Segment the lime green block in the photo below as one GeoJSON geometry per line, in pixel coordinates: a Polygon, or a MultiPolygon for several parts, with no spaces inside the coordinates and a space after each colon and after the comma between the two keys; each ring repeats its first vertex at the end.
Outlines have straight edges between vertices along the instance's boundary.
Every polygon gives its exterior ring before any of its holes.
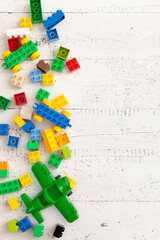
{"type": "Polygon", "coordinates": [[[0,170],[0,177],[9,177],[9,170],[0,170]]]}
{"type": "Polygon", "coordinates": [[[62,156],[64,159],[71,158],[71,154],[68,146],[64,147],[61,149],[61,151],[63,154],[63,156],[62,156]]]}
{"type": "Polygon", "coordinates": [[[17,224],[18,220],[14,219],[15,220],[12,220],[8,222],[7,223],[9,229],[11,233],[17,232],[19,230],[19,226],[17,224]]]}

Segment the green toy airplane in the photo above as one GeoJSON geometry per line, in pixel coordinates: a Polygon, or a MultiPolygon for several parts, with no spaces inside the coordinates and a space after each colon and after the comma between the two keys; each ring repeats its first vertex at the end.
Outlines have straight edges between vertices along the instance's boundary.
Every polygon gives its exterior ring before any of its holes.
{"type": "Polygon", "coordinates": [[[50,171],[49,170],[46,165],[41,162],[37,162],[36,164],[32,166],[32,171],[43,189],[34,199],[35,200],[31,200],[29,196],[25,193],[21,195],[21,197],[27,208],[26,213],[31,213],[33,216],[38,222],[38,223],[42,223],[44,220],[43,216],[42,216],[40,211],[44,209],[53,205],[56,207],[68,222],[73,222],[79,218],[79,215],[77,210],[74,206],[70,200],[67,195],[73,188],[73,185],[77,185],[77,183],[67,176],[59,179],[54,178],[50,171]]]}

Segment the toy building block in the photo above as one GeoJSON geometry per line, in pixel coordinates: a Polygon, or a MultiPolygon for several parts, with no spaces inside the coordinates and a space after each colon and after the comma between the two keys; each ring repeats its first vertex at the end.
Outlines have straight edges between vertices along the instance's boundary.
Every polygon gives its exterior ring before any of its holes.
{"type": "Polygon", "coordinates": [[[30,162],[31,163],[35,163],[41,161],[40,151],[39,150],[37,151],[29,152],[28,154],[30,162]]]}
{"type": "Polygon", "coordinates": [[[43,118],[39,115],[38,114],[34,114],[33,117],[34,119],[40,122],[44,121],[43,120],[43,118]]]}
{"type": "Polygon", "coordinates": [[[19,220],[13,219],[15,220],[12,220],[8,222],[7,223],[9,229],[11,233],[17,232],[19,230],[19,226],[17,225],[18,221],[19,220]]]}
{"type": "Polygon", "coordinates": [[[64,47],[60,46],[56,56],[57,57],[61,59],[66,61],[70,52],[70,50],[64,47]]]}
{"type": "Polygon", "coordinates": [[[63,94],[51,101],[52,103],[51,108],[55,110],[56,111],[57,111],[62,108],[69,104],[67,100],[63,94]]]}
{"type": "Polygon", "coordinates": [[[31,82],[33,83],[37,82],[41,82],[42,80],[42,75],[40,70],[36,70],[34,71],[30,71],[31,82]]]}
{"type": "Polygon", "coordinates": [[[53,85],[54,84],[54,80],[53,73],[48,73],[46,74],[42,74],[42,81],[43,85],[53,85]]]}
{"type": "Polygon", "coordinates": [[[42,129],[35,129],[31,130],[31,141],[38,141],[42,140],[42,136],[41,135],[42,129]]]}
{"type": "Polygon", "coordinates": [[[36,111],[36,115],[37,114],[50,121],[64,129],[68,126],[71,127],[70,123],[70,119],[68,118],[67,118],[61,114],[45,105],[46,104],[41,103],[39,104],[35,103],[36,107],[33,106],[33,107],[36,111]]]}
{"type": "Polygon", "coordinates": [[[9,170],[0,170],[0,177],[3,177],[1,178],[5,177],[9,177],[9,170]]]}
{"type": "Polygon", "coordinates": [[[20,177],[19,176],[19,180],[21,184],[23,187],[24,188],[32,184],[33,182],[33,180],[31,178],[29,173],[26,173],[26,174],[20,177]]]}
{"type": "Polygon", "coordinates": [[[56,137],[56,139],[60,147],[61,147],[70,143],[70,141],[68,137],[67,133],[63,133],[65,134],[62,134],[56,137]]]}
{"type": "Polygon", "coordinates": [[[35,126],[32,122],[32,120],[31,122],[30,120],[26,122],[22,127],[22,128],[24,131],[25,132],[30,133],[33,128],[34,130],[35,126]]]}
{"type": "Polygon", "coordinates": [[[35,226],[33,236],[35,237],[39,237],[43,236],[44,232],[43,234],[44,226],[42,225],[35,224],[35,226]]]}
{"type": "Polygon", "coordinates": [[[52,129],[48,129],[41,132],[42,137],[45,145],[48,152],[49,153],[50,153],[59,149],[60,148],[57,142],[53,129],[51,128],[52,129]]]}
{"type": "Polygon", "coordinates": [[[8,139],[7,145],[8,147],[17,148],[19,147],[20,139],[19,137],[11,136],[9,136],[8,139]]]}
{"type": "Polygon", "coordinates": [[[39,150],[39,145],[38,141],[33,141],[35,142],[29,141],[27,143],[27,150],[39,150]]]}
{"type": "Polygon", "coordinates": [[[67,117],[70,118],[72,114],[69,112],[65,110],[63,110],[62,112],[62,116],[63,115],[67,117]]]}
{"type": "Polygon", "coordinates": [[[59,156],[53,153],[52,154],[48,162],[49,164],[57,168],[58,168],[62,160],[62,157],[59,156]]]}
{"type": "Polygon", "coordinates": [[[64,19],[65,19],[65,15],[64,14],[61,10],[57,10],[57,12],[52,14],[52,16],[47,18],[47,20],[44,20],[43,23],[47,30],[50,30],[51,29],[60,22],[64,19]]]}
{"type": "Polygon", "coordinates": [[[9,177],[9,165],[7,161],[3,161],[5,162],[0,162],[0,177],[9,177]]]}
{"type": "Polygon", "coordinates": [[[26,97],[25,92],[21,92],[23,93],[14,94],[15,103],[18,107],[18,105],[22,105],[27,103],[27,101],[26,97]]]}
{"type": "Polygon", "coordinates": [[[8,44],[9,50],[12,51],[10,52],[15,51],[21,47],[19,39],[19,37],[15,37],[17,38],[12,38],[8,39],[8,44]]]}
{"type": "Polygon", "coordinates": [[[50,94],[51,93],[47,91],[41,88],[40,88],[36,96],[36,99],[42,101],[44,97],[45,98],[48,99],[48,98],[50,94]]]}
{"type": "Polygon", "coordinates": [[[48,40],[48,42],[51,42],[59,40],[59,38],[58,33],[56,27],[55,29],[47,30],[46,32],[48,40]]]}
{"type": "Polygon", "coordinates": [[[24,80],[24,77],[16,74],[13,74],[13,76],[11,82],[12,85],[17,87],[22,88],[24,80]]]}
{"type": "Polygon", "coordinates": [[[32,23],[31,18],[22,18],[20,19],[21,27],[22,28],[30,28],[28,29],[32,30],[32,23]]]}
{"type": "Polygon", "coordinates": [[[28,27],[26,28],[17,28],[7,29],[7,37],[10,38],[17,38],[15,37],[23,38],[30,37],[30,31],[28,27]]]}
{"type": "MultiPolygon", "coordinates": [[[[35,60],[40,57],[40,54],[37,49],[38,42],[37,41],[34,43],[28,38],[24,38],[21,42],[21,47],[12,53],[9,50],[3,53],[2,56],[4,60],[4,62],[2,65],[3,68],[6,69],[10,68],[15,73],[19,72],[22,68],[20,64],[23,61],[29,57],[31,57],[32,60],[35,60]]],[[[24,29],[26,28],[22,28],[20,29],[24,29]]]]}
{"type": "Polygon", "coordinates": [[[56,125],[53,127],[53,130],[59,133],[61,133],[63,129],[60,127],[56,125]]]}
{"type": "Polygon", "coordinates": [[[63,153],[62,157],[65,159],[71,158],[71,155],[70,150],[68,146],[64,147],[61,149],[62,154],[63,153]]]}
{"type": "Polygon", "coordinates": [[[50,100],[44,98],[42,101],[42,104],[43,102],[46,106],[51,107],[52,103],[52,101],[48,101],[50,100]]]}
{"type": "Polygon", "coordinates": [[[12,210],[12,211],[20,207],[21,205],[20,201],[19,203],[18,201],[18,197],[14,197],[12,198],[7,200],[9,205],[12,210]]]}
{"type": "Polygon", "coordinates": [[[59,72],[63,72],[63,68],[64,68],[65,61],[58,59],[54,58],[53,60],[52,67],[51,69],[59,72]]]}
{"type": "Polygon", "coordinates": [[[50,67],[50,65],[49,64],[44,62],[44,60],[40,60],[37,65],[37,68],[43,72],[46,73],[49,71],[50,67]]]}
{"type": "Polygon", "coordinates": [[[70,72],[72,72],[79,69],[80,67],[80,66],[76,58],[74,58],[66,62],[66,64],[70,72]]]}
{"type": "Polygon", "coordinates": [[[34,23],[38,23],[43,22],[42,8],[41,4],[41,0],[30,0],[30,7],[32,22],[34,23]]]}
{"type": "Polygon", "coordinates": [[[57,225],[53,234],[53,236],[57,238],[61,238],[65,229],[66,228],[62,225],[58,224],[57,225]]]}
{"type": "Polygon", "coordinates": [[[20,129],[23,125],[25,125],[26,122],[18,115],[13,119],[13,121],[16,125],[17,123],[17,125],[20,129]]]}
{"type": "Polygon", "coordinates": [[[33,108],[31,107],[23,106],[20,112],[20,116],[22,119],[31,120],[33,111],[33,108]]]}
{"type": "Polygon", "coordinates": [[[33,227],[33,225],[29,218],[27,217],[24,218],[18,222],[17,223],[17,224],[23,233],[24,232],[28,230],[33,227]]]}
{"type": "Polygon", "coordinates": [[[10,134],[9,133],[9,124],[0,124],[0,134],[1,136],[6,135],[10,134]]]}
{"type": "Polygon", "coordinates": [[[0,109],[7,110],[11,102],[12,101],[2,96],[0,96],[0,109]]]}
{"type": "Polygon", "coordinates": [[[14,192],[19,191],[21,190],[20,183],[18,179],[17,179],[15,180],[14,180],[6,182],[0,183],[0,195],[2,195],[14,192]]]}

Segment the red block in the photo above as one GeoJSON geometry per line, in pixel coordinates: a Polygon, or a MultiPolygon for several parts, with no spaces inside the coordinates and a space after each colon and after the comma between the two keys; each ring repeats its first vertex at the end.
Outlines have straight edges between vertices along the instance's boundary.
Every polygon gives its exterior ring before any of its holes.
{"type": "Polygon", "coordinates": [[[74,58],[66,62],[66,64],[70,72],[72,72],[80,68],[80,66],[76,58],[74,58]]]}
{"type": "Polygon", "coordinates": [[[9,49],[10,51],[14,51],[20,48],[22,46],[20,44],[19,37],[14,38],[8,39],[8,43],[9,49]]]}
{"type": "Polygon", "coordinates": [[[23,93],[14,94],[15,104],[18,105],[22,105],[27,103],[27,101],[26,97],[25,92],[21,92],[23,93]]]}

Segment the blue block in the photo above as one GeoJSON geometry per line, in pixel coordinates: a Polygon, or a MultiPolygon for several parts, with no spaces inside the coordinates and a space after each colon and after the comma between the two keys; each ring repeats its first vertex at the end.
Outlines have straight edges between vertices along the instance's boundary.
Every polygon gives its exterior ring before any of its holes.
{"type": "Polygon", "coordinates": [[[42,140],[42,138],[41,133],[42,129],[35,129],[31,130],[31,141],[38,141],[42,140]]]}
{"type": "Polygon", "coordinates": [[[20,228],[22,232],[24,232],[33,227],[33,225],[29,218],[27,217],[25,217],[25,218],[21,220],[18,222],[17,223],[17,224],[20,228]]]}
{"type": "Polygon", "coordinates": [[[39,104],[35,103],[36,107],[33,106],[33,107],[36,111],[36,115],[37,114],[59,126],[64,129],[68,126],[71,127],[70,123],[69,125],[70,119],[61,114],[45,105],[46,104],[41,103],[39,104]]]}
{"type": "Polygon", "coordinates": [[[59,40],[59,38],[56,28],[55,29],[47,30],[46,32],[48,40],[48,42],[51,42],[59,40]]]}
{"type": "Polygon", "coordinates": [[[30,71],[31,82],[33,83],[36,82],[41,82],[42,80],[42,74],[40,70],[36,70],[34,71],[30,71]]]}
{"type": "Polygon", "coordinates": [[[28,120],[30,121],[28,121],[21,127],[25,132],[30,133],[31,131],[31,130],[35,128],[35,125],[31,122],[33,121],[28,120]]]}
{"type": "Polygon", "coordinates": [[[9,133],[9,124],[0,124],[0,135],[8,135],[9,133]]]}
{"type": "Polygon", "coordinates": [[[43,23],[47,30],[50,30],[51,29],[60,22],[64,19],[65,19],[65,15],[64,14],[61,10],[57,10],[57,12],[52,14],[52,16],[47,18],[47,20],[44,20],[43,23]]]}
{"type": "Polygon", "coordinates": [[[13,136],[9,136],[8,139],[7,145],[8,147],[17,148],[19,147],[20,138],[18,137],[13,136]]]}

